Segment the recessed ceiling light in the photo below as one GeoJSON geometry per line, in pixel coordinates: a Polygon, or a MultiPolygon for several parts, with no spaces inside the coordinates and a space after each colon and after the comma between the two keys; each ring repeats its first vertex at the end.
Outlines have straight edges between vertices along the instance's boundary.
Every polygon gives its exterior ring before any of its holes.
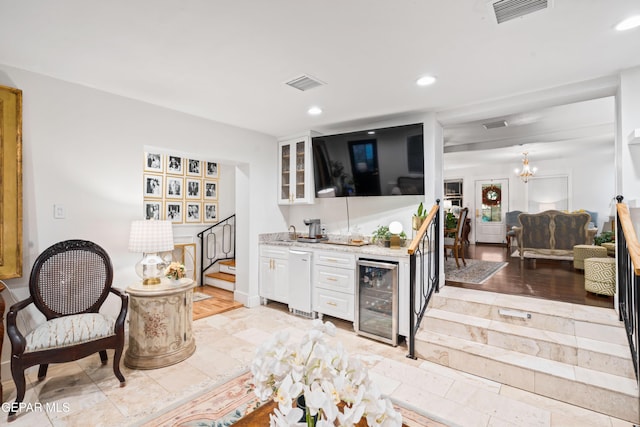
{"type": "Polygon", "coordinates": [[[416,81],[416,84],[420,86],[427,86],[432,84],[435,83],[436,79],[435,77],[426,75],[420,78],[416,81]]]}
{"type": "Polygon", "coordinates": [[[375,131],[368,131],[367,134],[371,135],[375,134],[375,131]]]}
{"type": "Polygon", "coordinates": [[[635,28],[639,26],[640,26],[640,15],[636,15],[625,19],[618,24],[616,25],[615,29],[619,31],[623,31],[635,28]]]}
{"type": "Polygon", "coordinates": [[[308,108],[308,114],[311,115],[318,115],[322,114],[322,109],[319,107],[315,106],[308,108]]]}

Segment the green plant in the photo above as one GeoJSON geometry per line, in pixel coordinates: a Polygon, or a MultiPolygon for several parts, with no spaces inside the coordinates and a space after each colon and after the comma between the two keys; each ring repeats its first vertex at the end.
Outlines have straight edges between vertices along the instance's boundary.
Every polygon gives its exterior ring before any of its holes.
{"type": "Polygon", "coordinates": [[[427,217],[427,210],[425,209],[424,208],[422,201],[418,206],[416,214],[413,215],[415,216],[424,219],[427,217]]]}
{"type": "MultiPolygon", "coordinates": [[[[391,237],[391,233],[389,230],[388,226],[378,226],[378,227],[375,231],[374,229],[372,236],[372,242],[389,240],[391,237]]],[[[402,239],[406,239],[406,234],[403,230],[398,236],[402,239]]]]}
{"type": "Polygon", "coordinates": [[[445,219],[445,228],[450,229],[455,229],[457,225],[457,219],[453,213],[449,212],[448,212],[445,219]]]}
{"type": "Polygon", "coordinates": [[[603,243],[612,242],[615,240],[615,236],[613,232],[607,231],[602,233],[594,238],[594,241],[596,245],[600,245],[603,243]]]}

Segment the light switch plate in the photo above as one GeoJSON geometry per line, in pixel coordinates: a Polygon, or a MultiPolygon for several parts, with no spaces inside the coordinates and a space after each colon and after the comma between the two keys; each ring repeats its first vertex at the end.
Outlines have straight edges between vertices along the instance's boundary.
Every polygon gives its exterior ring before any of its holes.
{"type": "Polygon", "coordinates": [[[66,215],[64,205],[58,204],[54,204],[54,219],[64,219],[66,215]]]}

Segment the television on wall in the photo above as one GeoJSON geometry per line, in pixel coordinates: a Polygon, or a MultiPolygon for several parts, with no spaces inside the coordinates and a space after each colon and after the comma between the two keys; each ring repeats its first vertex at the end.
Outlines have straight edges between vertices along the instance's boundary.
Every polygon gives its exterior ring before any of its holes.
{"type": "Polygon", "coordinates": [[[315,187],[316,197],[390,196],[395,195],[424,195],[424,166],[423,123],[414,124],[331,135],[314,137],[312,141],[315,187]]]}

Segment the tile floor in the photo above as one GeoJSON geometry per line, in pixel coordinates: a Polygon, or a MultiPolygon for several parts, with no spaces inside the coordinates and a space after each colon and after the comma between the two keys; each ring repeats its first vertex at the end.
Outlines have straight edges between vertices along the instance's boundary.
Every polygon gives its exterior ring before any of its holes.
{"type": "MultiPolygon", "coordinates": [[[[280,330],[288,330],[293,340],[306,330],[309,320],[289,314],[284,306],[275,303],[251,309],[242,308],[193,322],[197,348],[195,355],[180,363],[166,368],[146,371],[122,368],[128,384],[121,389],[109,365],[101,366],[97,355],[76,362],[50,366],[47,380],[37,383],[35,367],[29,371],[25,402],[32,404],[33,411],[23,413],[10,425],[15,427],[28,426],[117,426],[137,425],[152,418],[158,413],[248,368],[256,347],[280,330]]],[[[450,426],[605,426],[609,427],[632,426],[626,422],[425,361],[407,359],[405,346],[394,347],[354,335],[351,324],[326,317],[338,326],[337,340],[341,341],[352,356],[361,357],[370,367],[370,375],[384,392],[404,404],[421,410],[433,418],[450,426]]],[[[6,380],[4,400],[11,402],[15,397],[13,383],[6,380]]],[[[0,425],[6,425],[6,412],[0,415],[0,425]]]]}

